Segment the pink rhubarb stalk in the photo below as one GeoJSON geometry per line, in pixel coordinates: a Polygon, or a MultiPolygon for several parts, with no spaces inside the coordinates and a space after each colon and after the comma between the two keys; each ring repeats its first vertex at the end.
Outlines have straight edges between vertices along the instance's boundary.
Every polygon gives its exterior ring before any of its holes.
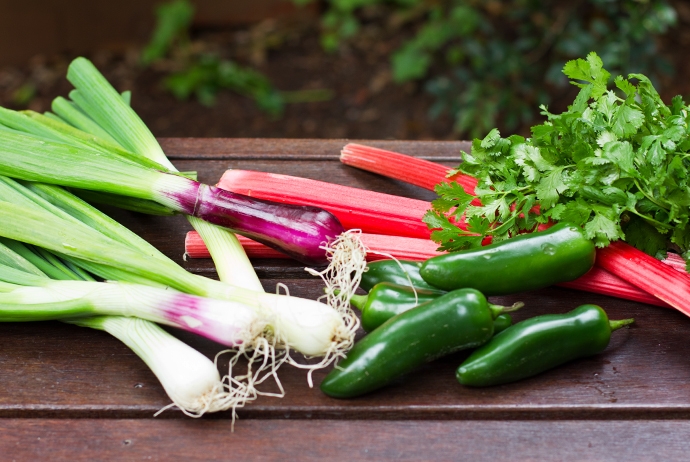
{"type": "Polygon", "coordinates": [[[476,179],[470,176],[462,174],[456,174],[450,178],[446,177],[450,169],[442,165],[415,157],[386,150],[350,143],[342,149],[340,159],[344,164],[392,178],[433,191],[436,184],[442,181],[457,181],[468,193],[473,194],[477,183],[476,179]]]}
{"type": "Polygon", "coordinates": [[[679,271],[672,266],[664,263],[621,241],[615,241],[608,246],[597,251],[597,264],[611,273],[665,302],[687,315],[690,316],[690,277],[687,273],[679,271]]]}
{"type": "MultiPolygon", "coordinates": [[[[367,260],[372,261],[394,257],[398,259],[421,261],[442,254],[436,250],[437,245],[429,239],[425,239],[362,233],[361,238],[362,242],[369,251],[367,255],[367,260]]],[[[249,258],[291,258],[285,254],[245,237],[238,235],[238,239],[244,248],[249,258]]],[[[185,251],[187,256],[191,258],[209,258],[210,254],[203,241],[197,232],[189,231],[185,240],[185,251]]]]}
{"type": "Polygon", "coordinates": [[[308,179],[270,173],[242,170],[227,170],[218,183],[219,188],[257,198],[287,204],[295,204],[321,207],[335,215],[346,229],[361,229],[364,233],[402,236],[429,239],[430,231],[421,220],[430,206],[429,202],[308,179]]]}

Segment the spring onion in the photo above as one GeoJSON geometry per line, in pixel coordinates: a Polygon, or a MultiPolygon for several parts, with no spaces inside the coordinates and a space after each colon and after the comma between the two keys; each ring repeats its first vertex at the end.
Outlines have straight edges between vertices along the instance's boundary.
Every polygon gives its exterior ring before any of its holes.
{"type": "MultiPolygon", "coordinates": [[[[88,60],[78,58],[70,65],[67,78],[77,88],[70,95],[76,106],[95,121],[123,146],[141,155],[168,167],[169,172],[174,171],[174,167],[169,161],[153,136],[143,123],[106,80],[88,60]]],[[[189,219],[191,223],[206,242],[222,281],[228,281],[235,285],[246,287],[250,284],[258,291],[261,286],[246,255],[233,235],[197,219],[189,219]]],[[[333,298],[333,290],[328,302],[336,307],[346,320],[353,319],[345,299],[356,287],[357,277],[349,279],[350,268],[358,266],[350,264],[353,249],[358,249],[357,245],[346,242],[352,235],[345,235],[336,240],[342,253],[327,251],[332,264],[322,273],[330,275],[326,285],[337,286],[338,295],[333,298]],[[335,272],[332,268],[339,266],[340,270],[335,272]],[[341,287],[344,282],[350,285],[341,287]],[[333,283],[336,279],[341,282],[333,283]],[[348,276],[347,281],[343,274],[348,276]]]]}
{"type": "MultiPolygon", "coordinates": [[[[324,355],[333,357],[351,344],[356,324],[346,310],[336,311],[319,302],[270,294],[218,282],[190,274],[158,253],[132,247],[117,236],[118,232],[103,235],[97,223],[93,228],[68,217],[62,216],[43,204],[38,209],[33,208],[14,224],[0,218],[0,235],[32,243],[58,253],[65,261],[105,278],[151,285],[169,286],[186,293],[236,302],[251,306],[267,324],[267,334],[279,345],[287,345],[307,355],[324,355]],[[39,228],[38,222],[52,222],[51,230],[43,229],[37,234],[28,231],[39,228]]],[[[58,140],[36,135],[36,125],[25,124],[17,127],[25,131],[6,130],[0,138],[0,162],[11,159],[6,174],[25,180],[45,182],[115,194],[124,194],[144,200],[153,200],[179,211],[192,211],[202,218],[207,218],[205,196],[228,199],[225,192],[195,182],[173,173],[165,173],[141,164],[140,159],[146,157],[171,171],[175,168],[159,154],[151,155],[156,149],[115,136],[117,143],[134,152],[135,156],[124,155],[116,149],[102,149],[103,142],[97,147],[63,138],[58,140]]],[[[325,214],[328,223],[340,226],[330,215],[307,208],[290,208],[287,219],[270,212],[275,205],[242,197],[245,214],[241,216],[243,225],[260,227],[263,219],[277,235],[281,227],[301,236],[310,232],[313,223],[294,225],[292,212],[325,214]]],[[[103,108],[89,100],[91,91],[83,85],[70,95],[81,110],[95,121],[103,108]]],[[[324,261],[324,250],[313,247],[329,241],[323,236],[309,241],[315,260],[324,261]]],[[[98,121],[100,126],[106,125],[110,134],[120,129],[122,123],[107,117],[98,121]]],[[[114,109],[106,108],[105,113],[117,113],[117,107],[132,111],[114,91],[114,109]]],[[[48,126],[57,119],[29,114],[33,121],[48,126]]],[[[10,204],[3,204],[0,215],[8,216],[18,210],[10,204]]],[[[48,198],[53,193],[43,190],[45,200],[54,206],[62,199],[48,198]]],[[[71,205],[59,204],[57,208],[70,209],[71,205]]],[[[279,213],[285,214],[285,208],[280,207],[279,213]]]]}
{"type": "Polygon", "coordinates": [[[337,219],[325,210],[314,207],[277,204],[226,191],[179,176],[145,168],[126,161],[106,151],[78,149],[71,145],[42,139],[34,136],[7,132],[0,139],[0,174],[13,178],[106,192],[151,200],[179,212],[194,216],[214,224],[226,227],[271,247],[278,248],[301,261],[320,264],[326,261],[321,246],[334,239],[344,230],[337,219]]]}
{"type": "MultiPolygon", "coordinates": [[[[129,105],[129,98],[117,94],[114,89],[88,60],[78,59],[72,63],[68,77],[77,88],[73,94],[85,107],[60,97],[53,101],[52,108],[56,113],[72,125],[95,137],[112,141],[118,147],[125,145],[129,146],[141,162],[146,165],[145,161],[154,162],[164,170],[173,173],[177,171],[173,164],[167,158],[156,139],[129,105]]],[[[218,272],[220,280],[246,288],[261,291],[263,288],[246,255],[234,234],[221,227],[216,226],[194,217],[189,217],[190,223],[207,242],[218,272]]],[[[130,208],[132,198],[126,198],[125,203],[115,202],[110,198],[109,203],[125,208],[130,208]]],[[[157,213],[155,208],[147,210],[137,203],[135,210],[147,213],[157,213]]],[[[99,201],[98,193],[89,192],[86,199],[99,201]]],[[[145,204],[156,204],[149,201],[144,201],[145,204]]]]}
{"type": "MultiPolygon", "coordinates": [[[[88,60],[78,57],[69,66],[67,78],[76,88],[69,94],[75,105],[102,128],[123,147],[167,167],[167,172],[175,172],[174,167],[167,158],[151,133],[127,103],[88,60]]],[[[350,265],[350,261],[354,255],[361,255],[354,249],[359,249],[358,243],[347,243],[347,239],[353,239],[353,233],[339,234],[343,227],[335,220],[330,227],[333,233],[326,236],[330,239],[339,237],[331,243],[334,248],[337,242],[338,252],[332,252],[333,248],[315,251],[316,257],[321,259],[319,263],[330,261],[329,267],[321,273],[330,275],[330,279],[348,283],[347,287],[339,287],[338,296],[329,300],[339,311],[349,304],[344,301],[356,286],[357,275],[349,280],[344,274],[354,267],[363,267],[363,261],[350,265]],[[345,265],[336,262],[347,262],[345,265]]],[[[207,243],[211,254],[222,278],[232,274],[253,273],[252,267],[236,239],[232,239],[230,234],[215,231],[211,225],[200,226],[200,220],[189,220],[207,243]],[[222,267],[230,265],[226,252],[231,251],[233,269],[222,267]]],[[[294,225],[300,227],[305,224],[305,220],[297,220],[301,223],[293,223],[293,233],[297,231],[294,225]]],[[[351,318],[351,312],[347,311],[344,315],[351,318]]],[[[328,244],[328,240],[322,239],[321,244],[328,244]]],[[[315,244],[320,239],[313,239],[310,243],[315,244]]],[[[284,222],[286,217],[282,216],[278,220],[284,222]]],[[[252,282],[258,287],[258,278],[252,282]]],[[[305,261],[310,259],[303,256],[300,260],[305,261]]],[[[327,281],[329,285],[333,285],[332,281],[327,281]]]]}
{"type": "MultiPolygon", "coordinates": [[[[170,287],[189,294],[234,302],[250,306],[268,323],[272,336],[305,354],[317,356],[339,351],[351,343],[353,333],[349,318],[344,318],[329,306],[320,302],[296,297],[288,297],[246,289],[191,274],[138,238],[126,243],[117,234],[117,230],[107,231],[110,237],[86,224],[48,201],[27,192],[20,194],[16,191],[25,187],[6,178],[0,184],[0,197],[14,202],[0,202],[0,236],[46,248],[74,262],[100,277],[138,283],[153,283],[170,287]]],[[[104,229],[117,226],[115,221],[93,218],[92,224],[111,221],[104,229]]],[[[55,194],[51,200],[58,202],[65,198],[55,194]]],[[[62,201],[62,206],[68,209],[73,208],[66,201],[62,201]]],[[[52,187],[44,187],[43,193],[47,193],[52,187]]],[[[94,211],[91,215],[98,217],[98,213],[94,211]]],[[[80,203],[75,197],[72,202],[80,203]]]]}
{"type": "MultiPolygon", "coordinates": [[[[234,420],[236,408],[255,398],[258,393],[254,386],[262,367],[254,374],[247,374],[244,381],[227,377],[222,380],[214,362],[151,322],[138,318],[119,316],[97,316],[93,317],[62,320],[69,323],[106,331],[126,344],[152,369],[175,406],[189,416],[199,417],[205,413],[232,409],[234,420]]],[[[42,255],[52,257],[48,260],[37,256],[42,249],[28,247],[18,242],[3,240],[6,245],[0,244],[0,268],[12,268],[25,273],[14,278],[28,282],[42,282],[49,280],[47,276],[57,270],[62,279],[89,281],[93,279],[90,275],[66,264],[54,255],[43,250],[42,255]],[[34,255],[31,259],[35,265],[21,255],[34,255]]],[[[0,292],[13,291],[16,286],[2,282],[0,286],[0,292]]]]}
{"type": "Polygon", "coordinates": [[[99,315],[133,316],[183,329],[208,338],[228,346],[237,346],[246,343],[252,344],[265,327],[254,310],[239,303],[205,298],[159,288],[119,282],[103,283],[88,281],[59,281],[30,277],[19,271],[8,268],[0,268],[0,280],[7,283],[26,283],[27,287],[18,285],[15,289],[0,294],[0,322],[52,320],[99,315]]]}
{"type": "MultiPolygon", "coordinates": [[[[253,234],[261,241],[274,248],[278,247],[299,260],[309,264],[326,263],[321,245],[333,240],[344,230],[337,220],[326,212],[311,207],[301,211],[291,208],[282,209],[260,201],[256,202],[238,196],[227,197],[215,190],[205,191],[205,187],[190,191],[195,197],[191,209],[181,210],[175,207],[170,207],[214,224],[226,227],[249,237],[253,234]],[[226,201],[242,202],[241,208],[225,218],[219,217],[220,208],[230,204],[226,201]],[[241,225],[248,225],[250,229],[244,229],[241,225]],[[265,229],[260,224],[266,220],[265,229]],[[264,232],[266,241],[261,238],[264,232]]],[[[176,169],[165,155],[157,141],[140,118],[90,62],[83,58],[77,58],[69,65],[67,79],[77,88],[69,95],[90,117],[102,127],[107,128],[109,134],[127,149],[164,165],[170,172],[176,169]]]]}

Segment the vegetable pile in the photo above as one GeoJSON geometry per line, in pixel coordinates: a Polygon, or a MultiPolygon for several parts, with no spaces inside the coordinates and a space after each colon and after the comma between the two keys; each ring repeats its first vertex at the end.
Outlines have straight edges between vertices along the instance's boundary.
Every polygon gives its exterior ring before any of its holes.
{"type": "MultiPolygon", "coordinates": [[[[195,418],[211,411],[234,410],[261,395],[276,395],[256,389],[265,380],[273,378],[283,393],[275,371],[285,362],[311,371],[327,365],[351,347],[359,321],[343,302],[360,279],[348,280],[358,259],[350,259],[357,244],[331,213],[314,207],[285,205],[240,195],[194,181],[195,172],[179,173],[166,157],[152,134],[129,106],[129,94],[118,94],[88,60],[78,58],[69,67],[68,78],[77,88],[66,98],[55,99],[52,113],[15,112],[0,107],[0,248],[0,321],[30,321],[56,319],[110,332],[131,347],[156,372],[176,407],[195,418]],[[334,259],[348,259],[346,286],[334,285],[327,303],[265,292],[237,237],[227,228],[218,225],[226,225],[302,261],[323,265],[334,259]],[[191,274],[135,234],[78,197],[147,213],[164,214],[185,213],[214,257],[221,282],[191,274]],[[144,320],[173,326],[204,336],[232,349],[231,370],[221,379],[214,363],[144,320]],[[322,357],[321,363],[304,365],[292,358],[290,349],[311,357],[322,357]],[[242,356],[249,360],[246,375],[233,374],[232,368],[242,356]]],[[[325,278],[339,274],[331,265],[324,270],[325,278]]]]}
{"type": "MultiPolygon", "coordinates": [[[[611,77],[596,54],[567,63],[563,71],[581,91],[566,112],[556,115],[541,107],[545,122],[532,128],[530,139],[515,135],[504,138],[494,129],[483,139],[473,141],[471,153],[463,153],[463,164],[448,173],[443,166],[391,152],[353,144],[345,146],[340,157],[344,163],[436,191],[439,195],[423,218],[442,251],[452,251],[446,256],[427,255],[424,264],[402,263],[402,272],[380,287],[364,283],[370,295],[353,297],[353,303],[362,309],[362,318],[372,336],[391,323],[417,304],[416,310],[433,303],[438,295],[434,290],[480,289],[486,295],[511,293],[557,284],[662,306],[671,306],[690,316],[690,279],[685,271],[690,252],[687,227],[690,214],[687,175],[690,134],[688,107],[679,95],[665,105],[648,78],[639,74],[613,78],[613,88],[608,87],[611,77]],[[563,241],[550,240],[564,230],[573,230],[583,245],[561,255],[563,241]],[[423,280],[418,292],[408,293],[418,276],[423,280]],[[394,317],[382,323],[382,312],[394,317]],[[514,274],[528,275],[522,280],[514,280],[514,274]],[[678,259],[687,262],[680,269],[678,259]],[[534,261],[537,269],[527,269],[534,261]]],[[[592,350],[578,352],[536,351],[535,356],[552,358],[543,364],[523,367],[535,373],[584,354],[593,354],[605,348],[612,331],[632,321],[609,321],[600,307],[584,306],[563,317],[564,323],[590,316],[605,341],[591,341],[592,350]]],[[[360,227],[366,232],[370,222],[365,204],[384,200],[375,194],[336,186],[340,192],[338,199],[318,205],[347,216],[347,227],[360,227]]],[[[232,172],[223,186],[233,190],[251,190],[253,195],[291,203],[300,196],[299,188],[272,194],[250,179],[256,172],[232,172]]],[[[386,223],[390,234],[398,234],[394,224],[415,221],[419,204],[405,206],[401,200],[400,207],[392,206],[398,216],[386,223]]],[[[355,357],[374,357],[391,346],[385,341],[364,351],[355,345],[355,357]]],[[[355,376],[364,372],[358,359],[346,359],[344,369],[353,368],[355,376]]],[[[549,318],[533,320],[535,324],[557,325],[562,321],[549,318]]],[[[391,363],[376,363],[374,368],[395,369],[391,363]]],[[[519,345],[512,344],[504,350],[521,351],[519,345]]],[[[369,264],[369,271],[375,272],[379,262],[369,264]]],[[[385,270],[395,276],[394,262],[385,270]]],[[[520,378],[520,373],[512,371],[506,377],[520,378]]],[[[408,235],[407,226],[401,226],[400,235],[408,235]]],[[[332,395],[348,395],[340,389],[332,395]]],[[[388,214],[382,214],[381,221],[389,220],[388,214]]],[[[535,331],[524,323],[524,331],[535,331]]],[[[504,332],[518,332],[517,326],[504,332]]],[[[509,337],[502,332],[496,339],[509,337]]]]}
{"type": "Polygon", "coordinates": [[[569,313],[533,318],[513,325],[509,313],[523,306],[499,307],[488,302],[487,296],[513,294],[558,284],[679,309],[690,315],[690,277],[652,257],[690,254],[686,226],[690,217],[690,198],[684,172],[690,147],[687,107],[679,97],[666,107],[644,75],[615,78],[616,92],[607,88],[609,76],[596,54],[567,64],[564,71],[582,90],[565,114],[555,115],[542,108],[548,121],[533,128],[533,138],[501,137],[495,130],[475,143],[459,168],[447,174],[443,166],[353,144],[344,147],[342,161],[428,188],[437,183],[438,200],[427,202],[280,175],[238,170],[227,171],[216,187],[196,182],[194,172],[178,172],[129,104],[130,95],[117,93],[90,62],[80,57],[71,64],[67,77],[77,88],[66,98],[55,99],[52,114],[20,113],[0,108],[0,321],[61,320],[110,332],[131,347],[153,368],[176,406],[191,416],[240,407],[262,393],[256,388],[286,362],[312,371],[343,358],[320,385],[326,394],[344,399],[373,391],[429,360],[460,350],[476,349],[457,371],[458,381],[473,387],[507,383],[606,349],[612,332],[633,320],[610,321],[600,306],[584,305],[569,313]],[[148,213],[185,214],[196,231],[187,237],[187,254],[213,256],[220,282],[190,274],[133,233],[79,198],[148,213]],[[266,293],[242,247],[243,243],[269,257],[279,251],[306,263],[330,266],[309,272],[324,279],[327,303],[266,293]],[[233,366],[241,355],[250,361],[245,375],[220,377],[214,366],[155,326],[153,322],[186,329],[234,349],[233,366]],[[180,357],[180,368],[204,371],[187,394],[176,381],[175,360],[158,358],[166,347],[180,357]],[[290,357],[290,349],[323,359],[306,367],[290,357]],[[366,336],[355,345],[354,335],[360,324],[349,303],[359,309],[366,336]],[[406,169],[381,167],[392,158],[408,164],[406,169]],[[369,294],[352,296],[358,285],[369,294]],[[371,261],[364,275],[365,253],[371,261]]]}

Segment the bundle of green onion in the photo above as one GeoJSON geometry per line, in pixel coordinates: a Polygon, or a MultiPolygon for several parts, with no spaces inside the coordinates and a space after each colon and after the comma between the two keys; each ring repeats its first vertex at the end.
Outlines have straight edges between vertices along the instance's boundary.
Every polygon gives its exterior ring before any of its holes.
{"type": "Polygon", "coordinates": [[[0,306],[0,321],[60,320],[108,331],[123,341],[151,366],[175,404],[189,415],[238,407],[258,395],[255,385],[276,373],[276,350],[292,348],[308,356],[324,356],[324,365],[351,346],[358,321],[350,312],[338,311],[319,301],[265,293],[235,234],[217,224],[229,224],[251,237],[258,228],[267,229],[258,239],[302,256],[304,260],[322,261],[323,249],[313,250],[313,239],[319,239],[319,244],[341,233],[327,214],[306,207],[298,210],[303,221],[285,223],[283,214],[295,211],[227,195],[216,188],[197,183],[175,169],[145,125],[128,105],[129,95],[119,95],[87,60],[79,57],[70,67],[68,77],[77,87],[68,100],[59,97],[53,104],[54,114],[21,113],[0,108],[0,200],[0,306]],[[221,282],[189,273],[132,232],[59,185],[68,187],[87,200],[106,200],[111,204],[148,213],[184,212],[210,248],[221,282]],[[231,364],[242,354],[250,356],[250,371],[241,378],[226,377],[221,381],[216,366],[210,367],[208,358],[193,351],[150,322],[162,323],[194,332],[239,350],[231,364]],[[284,227],[294,227],[290,237],[279,244],[274,241],[284,227]],[[186,384],[172,379],[197,376],[189,385],[194,391],[184,392],[186,384]],[[167,349],[186,361],[158,357],[167,349]],[[199,372],[180,372],[181,363],[199,372]],[[231,220],[225,212],[233,206],[237,213],[231,220]],[[306,243],[312,247],[305,251],[295,250],[306,243]],[[252,361],[263,363],[252,373],[252,361]],[[116,282],[96,282],[93,276],[116,282]]]}
{"type": "Polygon", "coordinates": [[[131,348],[153,371],[176,406],[189,415],[196,417],[208,412],[230,409],[245,402],[250,395],[247,384],[222,380],[214,362],[145,318],[185,328],[169,315],[176,303],[170,300],[186,294],[161,294],[161,289],[144,286],[136,287],[131,284],[137,294],[145,293],[144,303],[132,303],[131,293],[117,289],[106,298],[97,297],[90,301],[89,297],[108,287],[116,287],[120,284],[99,283],[87,272],[48,251],[3,238],[0,244],[0,319],[7,321],[50,319],[61,319],[67,322],[108,332],[131,348]],[[93,313],[110,313],[110,315],[82,317],[93,313]],[[165,297],[152,299],[161,295],[165,297]]]}

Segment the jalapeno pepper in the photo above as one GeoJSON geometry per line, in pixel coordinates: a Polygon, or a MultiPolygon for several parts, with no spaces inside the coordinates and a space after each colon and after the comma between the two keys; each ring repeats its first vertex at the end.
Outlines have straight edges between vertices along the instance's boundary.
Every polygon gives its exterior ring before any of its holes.
{"type": "Polygon", "coordinates": [[[340,398],[350,398],[372,391],[384,386],[395,378],[412,370],[425,362],[455,351],[479,346],[491,338],[494,332],[492,309],[484,296],[474,289],[461,289],[441,296],[431,301],[393,317],[356,343],[346,357],[326,377],[321,384],[321,390],[329,396],[340,398]]]}
{"type": "Polygon", "coordinates": [[[499,315],[494,319],[494,336],[503,331],[512,325],[512,318],[508,313],[503,313],[499,315]]]}
{"type": "Polygon", "coordinates": [[[407,286],[411,285],[418,289],[439,290],[439,288],[433,286],[426,282],[419,274],[421,262],[417,261],[403,260],[379,260],[368,264],[367,269],[362,275],[360,286],[363,290],[369,291],[372,287],[381,282],[388,282],[407,286]]]}
{"type": "Polygon", "coordinates": [[[593,242],[587,238],[578,227],[562,223],[543,231],[519,236],[474,250],[460,251],[432,258],[422,264],[420,274],[426,282],[441,289],[448,290],[465,287],[472,287],[487,295],[500,295],[532,290],[575,279],[586,273],[594,265],[595,249],[593,242]]]}
{"type": "Polygon", "coordinates": [[[367,295],[353,295],[349,302],[362,312],[361,320],[362,326],[368,333],[392,317],[417,306],[437,298],[447,292],[438,290],[422,289],[414,289],[407,285],[402,285],[386,282],[380,282],[372,287],[367,295]]]}
{"type": "Polygon", "coordinates": [[[538,316],[520,322],[510,327],[473,352],[457,369],[456,376],[459,382],[464,385],[480,387],[503,384],[530,377],[557,366],[575,359],[594,355],[604,350],[608,345],[612,331],[632,323],[633,319],[610,321],[602,308],[595,305],[583,305],[568,313],[564,314],[538,316]]]}
{"type": "MultiPolygon", "coordinates": [[[[367,295],[354,295],[349,302],[361,311],[361,322],[364,330],[370,332],[392,317],[417,306],[435,299],[448,292],[438,290],[414,289],[412,287],[385,282],[381,282],[374,286],[367,295]]],[[[494,322],[494,331],[502,330],[513,322],[509,316],[507,322],[503,315],[499,315],[494,322]]],[[[508,310],[513,311],[523,305],[519,303],[507,309],[500,307],[501,313],[508,310]]]]}

